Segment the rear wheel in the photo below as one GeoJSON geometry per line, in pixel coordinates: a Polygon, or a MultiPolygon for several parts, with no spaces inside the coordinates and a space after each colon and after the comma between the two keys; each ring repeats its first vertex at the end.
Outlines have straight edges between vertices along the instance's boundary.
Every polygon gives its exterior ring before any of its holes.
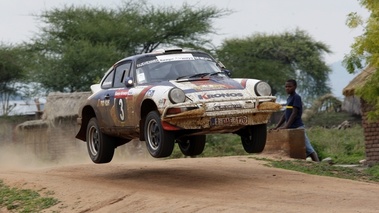
{"type": "Polygon", "coordinates": [[[185,137],[178,139],[178,144],[181,151],[184,155],[189,156],[193,156],[200,155],[203,151],[205,146],[206,140],[206,135],[198,135],[194,136],[191,136],[185,137]]]}
{"type": "Polygon", "coordinates": [[[259,124],[261,125],[256,125],[248,126],[243,130],[239,132],[240,138],[241,136],[241,141],[245,151],[248,153],[259,153],[263,151],[266,143],[267,133],[267,125],[265,124],[259,124]]]}
{"type": "Polygon", "coordinates": [[[99,128],[96,118],[91,118],[87,126],[87,138],[86,136],[87,148],[88,152],[91,159],[94,163],[107,163],[111,161],[113,157],[115,147],[111,137],[102,133],[99,128]]]}
{"type": "Polygon", "coordinates": [[[147,148],[151,156],[158,158],[167,157],[171,155],[174,147],[174,135],[172,132],[164,130],[162,126],[160,116],[157,111],[152,111],[147,114],[144,127],[144,131],[146,143],[147,148]]]}

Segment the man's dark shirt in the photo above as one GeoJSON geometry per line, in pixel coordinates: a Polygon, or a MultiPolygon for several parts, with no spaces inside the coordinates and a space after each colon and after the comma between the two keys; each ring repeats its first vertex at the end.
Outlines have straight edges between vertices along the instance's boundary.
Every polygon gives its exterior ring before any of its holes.
{"type": "Polygon", "coordinates": [[[298,113],[295,118],[293,122],[289,127],[290,128],[297,128],[304,125],[301,118],[302,114],[302,102],[301,97],[296,93],[294,93],[288,97],[285,111],[285,120],[287,123],[292,113],[294,107],[296,107],[298,109],[298,113]]]}

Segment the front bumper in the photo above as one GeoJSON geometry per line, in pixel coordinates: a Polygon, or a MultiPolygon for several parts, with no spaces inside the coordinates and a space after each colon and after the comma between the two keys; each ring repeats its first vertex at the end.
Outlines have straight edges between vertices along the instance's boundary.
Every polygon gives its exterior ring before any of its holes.
{"type": "Polygon", "coordinates": [[[258,97],[254,99],[236,100],[212,101],[205,101],[195,104],[190,104],[186,103],[173,105],[165,108],[162,114],[162,121],[167,123],[180,129],[191,129],[195,130],[204,129],[212,130],[222,132],[228,132],[228,128],[232,132],[236,130],[232,127],[238,128],[244,126],[251,125],[264,124],[268,123],[272,113],[281,109],[281,105],[275,102],[275,97],[271,96],[266,97],[258,97]],[[173,108],[191,109],[177,114],[171,114],[167,113],[173,108]]]}

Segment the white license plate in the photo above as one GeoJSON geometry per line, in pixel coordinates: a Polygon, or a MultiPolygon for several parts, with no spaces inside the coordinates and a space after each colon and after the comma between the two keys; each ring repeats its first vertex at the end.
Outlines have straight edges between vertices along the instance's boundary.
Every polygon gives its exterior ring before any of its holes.
{"type": "Polygon", "coordinates": [[[242,116],[238,117],[234,117],[216,118],[211,118],[210,122],[211,126],[218,126],[223,125],[227,126],[232,125],[244,125],[248,124],[248,117],[246,116],[242,116]]]}

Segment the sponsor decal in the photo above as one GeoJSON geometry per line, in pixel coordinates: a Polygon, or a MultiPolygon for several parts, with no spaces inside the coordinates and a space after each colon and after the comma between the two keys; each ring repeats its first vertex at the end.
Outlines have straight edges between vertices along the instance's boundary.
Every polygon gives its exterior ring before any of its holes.
{"type": "Polygon", "coordinates": [[[159,107],[160,106],[164,106],[166,103],[166,99],[160,99],[158,102],[159,107]]]}
{"type": "Polygon", "coordinates": [[[241,104],[230,104],[226,105],[216,105],[214,106],[214,110],[218,111],[223,110],[239,109],[243,107],[242,106],[241,104]]]}
{"type": "Polygon", "coordinates": [[[205,93],[201,95],[198,95],[198,98],[202,100],[203,99],[219,98],[223,98],[238,97],[243,97],[243,94],[241,93],[223,93],[209,94],[205,93]]]}
{"type": "Polygon", "coordinates": [[[162,55],[156,56],[159,62],[178,61],[185,60],[194,60],[194,58],[192,54],[170,54],[168,55],[162,55]]]}
{"type": "Polygon", "coordinates": [[[164,55],[156,56],[156,59],[151,60],[142,62],[137,64],[136,67],[139,68],[146,65],[156,63],[172,61],[189,60],[200,60],[213,61],[211,58],[207,57],[193,56],[192,54],[186,53],[188,54],[180,54],[164,55]]]}
{"type": "Polygon", "coordinates": [[[154,95],[155,91],[156,90],[150,90],[146,92],[146,96],[148,97],[152,97],[154,95]]]}
{"type": "Polygon", "coordinates": [[[146,65],[154,63],[158,63],[159,62],[158,59],[154,59],[154,60],[147,61],[140,63],[136,65],[137,67],[138,68],[143,66],[146,65]]]}
{"type": "Polygon", "coordinates": [[[129,93],[128,90],[117,90],[115,93],[115,98],[123,98],[127,97],[129,93]]]}
{"type": "Polygon", "coordinates": [[[199,60],[214,61],[212,59],[208,57],[194,56],[194,59],[199,60]]]}
{"type": "Polygon", "coordinates": [[[108,99],[104,100],[98,99],[98,106],[103,107],[105,107],[110,105],[110,100],[108,99]]]}

